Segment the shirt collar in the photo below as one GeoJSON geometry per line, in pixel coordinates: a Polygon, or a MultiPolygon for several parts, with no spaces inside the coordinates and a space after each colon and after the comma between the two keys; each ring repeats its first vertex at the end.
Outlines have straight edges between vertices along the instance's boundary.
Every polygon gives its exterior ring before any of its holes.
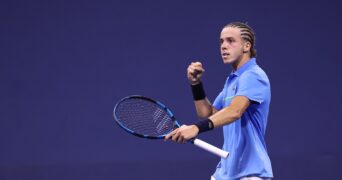
{"type": "Polygon", "coordinates": [[[233,70],[231,74],[231,75],[240,76],[240,75],[251,67],[255,65],[256,65],[256,59],[254,58],[249,59],[244,65],[243,65],[235,71],[233,70]]]}

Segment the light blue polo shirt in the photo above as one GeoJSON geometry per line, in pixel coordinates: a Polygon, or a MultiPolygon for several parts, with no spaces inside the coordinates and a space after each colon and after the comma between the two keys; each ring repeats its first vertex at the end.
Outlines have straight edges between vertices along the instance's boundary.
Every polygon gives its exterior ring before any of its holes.
{"type": "Polygon", "coordinates": [[[251,175],[261,177],[273,177],[271,163],[267,151],[265,141],[265,133],[271,97],[270,85],[269,80],[266,74],[256,63],[256,59],[252,58],[236,71],[233,71],[228,77],[223,89],[214,101],[213,105],[218,111],[230,105],[232,99],[236,96],[244,96],[251,100],[251,104],[244,113],[241,118],[223,127],[224,140],[223,149],[230,152],[228,159],[221,159],[213,176],[218,180],[234,180],[251,175]]]}

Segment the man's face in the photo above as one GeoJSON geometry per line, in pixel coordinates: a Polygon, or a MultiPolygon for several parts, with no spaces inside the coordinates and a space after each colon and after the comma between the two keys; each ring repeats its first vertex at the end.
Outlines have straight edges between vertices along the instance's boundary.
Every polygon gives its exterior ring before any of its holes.
{"type": "Polygon", "coordinates": [[[242,57],[244,48],[243,47],[245,43],[245,41],[241,38],[240,33],[240,29],[239,29],[235,27],[227,27],[222,29],[220,37],[221,50],[221,54],[224,64],[229,64],[234,63],[242,57]]]}

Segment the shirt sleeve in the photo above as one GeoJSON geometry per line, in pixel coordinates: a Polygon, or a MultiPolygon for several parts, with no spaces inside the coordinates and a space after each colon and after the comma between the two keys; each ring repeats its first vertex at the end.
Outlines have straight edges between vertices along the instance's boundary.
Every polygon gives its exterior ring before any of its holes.
{"type": "Polygon", "coordinates": [[[244,96],[248,98],[250,100],[259,104],[260,104],[266,100],[270,92],[269,89],[269,82],[267,78],[266,76],[266,78],[261,75],[254,72],[247,72],[243,74],[242,74],[239,79],[238,84],[236,96],[244,96]]]}
{"type": "Polygon", "coordinates": [[[223,107],[223,103],[222,105],[223,99],[223,91],[220,92],[220,93],[216,98],[213,104],[213,105],[216,110],[221,110],[223,107]]]}

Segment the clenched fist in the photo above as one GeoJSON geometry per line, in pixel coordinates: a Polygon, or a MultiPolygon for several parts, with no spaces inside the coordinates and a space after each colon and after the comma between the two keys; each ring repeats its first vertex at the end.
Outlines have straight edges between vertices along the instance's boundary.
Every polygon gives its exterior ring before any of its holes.
{"type": "Polygon", "coordinates": [[[199,61],[195,62],[192,62],[188,67],[187,71],[187,75],[189,82],[191,85],[195,85],[199,83],[200,83],[201,79],[202,76],[205,71],[202,66],[201,62],[197,62],[199,61]]]}

